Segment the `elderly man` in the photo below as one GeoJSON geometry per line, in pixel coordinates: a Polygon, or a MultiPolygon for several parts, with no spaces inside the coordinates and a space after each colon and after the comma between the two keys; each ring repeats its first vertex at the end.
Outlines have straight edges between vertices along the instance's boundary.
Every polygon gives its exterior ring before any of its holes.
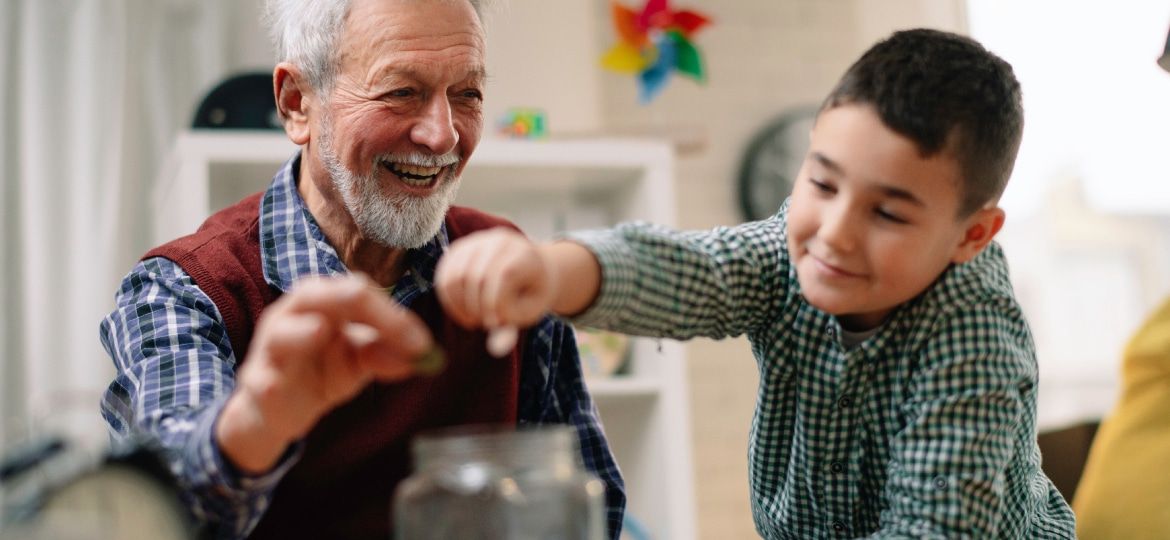
{"type": "Polygon", "coordinates": [[[486,354],[484,333],[461,328],[442,315],[432,291],[433,270],[451,240],[475,230],[507,224],[495,217],[451,205],[460,177],[481,136],[485,40],[475,0],[269,0],[267,11],[280,62],[274,69],[274,96],[286,133],[301,149],[276,174],[268,189],[212,216],[197,232],[149,251],[122,283],[115,310],[101,323],[101,338],[119,370],[101,405],[114,437],[146,434],[163,444],[194,513],[219,538],[389,538],[391,497],[397,482],[410,473],[408,442],[419,430],[466,423],[571,424],[579,434],[584,464],[605,482],[610,535],[618,536],[625,501],[624,487],[582,379],[572,329],[550,318],[521,333],[519,345],[501,360],[486,354]],[[447,368],[436,374],[429,369],[444,354],[447,368]]]}

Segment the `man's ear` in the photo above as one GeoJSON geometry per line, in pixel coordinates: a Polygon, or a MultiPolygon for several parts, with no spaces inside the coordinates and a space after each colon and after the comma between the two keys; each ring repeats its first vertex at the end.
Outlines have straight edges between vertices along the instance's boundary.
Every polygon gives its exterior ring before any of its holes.
{"type": "Polygon", "coordinates": [[[303,145],[308,142],[310,135],[310,123],[308,113],[314,97],[310,86],[296,67],[290,63],[282,62],[274,67],[273,78],[274,95],[278,113],[288,137],[297,145],[303,145]]]}
{"type": "Polygon", "coordinates": [[[966,219],[964,234],[952,258],[953,263],[964,263],[974,258],[991,242],[1003,226],[1006,215],[1002,209],[996,206],[992,206],[977,210],[974,214],[966,219]]]}

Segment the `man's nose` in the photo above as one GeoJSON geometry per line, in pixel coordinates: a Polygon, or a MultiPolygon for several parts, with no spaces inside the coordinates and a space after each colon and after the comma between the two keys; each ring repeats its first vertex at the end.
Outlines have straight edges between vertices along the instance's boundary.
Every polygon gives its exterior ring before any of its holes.
{"type": "Polygon", "coordinates": [[[412,128],[410,135],[413,143],[427,147],[433,154],[444,154],[454,149],[459,140],[459,135],[453,124],[453,119],[451,105],[445,96],[437,96],[430,100],[412,128]]]}

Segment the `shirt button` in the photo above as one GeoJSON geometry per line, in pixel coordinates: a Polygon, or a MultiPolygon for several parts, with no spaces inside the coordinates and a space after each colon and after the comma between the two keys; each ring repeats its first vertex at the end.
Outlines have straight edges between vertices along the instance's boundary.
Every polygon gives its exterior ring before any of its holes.
{"type": "Polygon", "coordinates": [[[944,477],[940,476],[936,476],[933,481],[935,488],[941,490],[947,488],[947,481],[944,477]]]}
{"type": "Polygon", "coordinates": [[[845,531],[846,527],[844,523],[840,521],[835,521],[832,523],[832,527],[836,532],[841,533],[845,531]]]}
{"type": "Polygon", "coordinates": [[[843,396],[838,399],[837,403],[840,408],[844,409],[849,408],[852,404],[852,400],[850,396],[843,396]]]}
{"type": "Polygon", "coordinates": [[[832,325],[828,325],[827,327],[826,325],[826,332],[829,337],[833,337],[835,333],[835,329],[832,325]]]}
{"type": "Polygon", "coordinates": [[[830,470],[832,473],[839,474],[844,472],[845,468],[844,464],[839,461],[833,461],[830,465],[830,470]]]}

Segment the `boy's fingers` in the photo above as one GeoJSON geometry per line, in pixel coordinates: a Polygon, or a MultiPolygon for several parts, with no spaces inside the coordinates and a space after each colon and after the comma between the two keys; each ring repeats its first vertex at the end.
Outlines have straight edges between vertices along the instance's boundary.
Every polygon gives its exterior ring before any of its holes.
{"type": "Polygon", "coordinates": [[[532,245],[511,231],[498,230],[489,236],[490,242],[484,242],[484,255],[467,271],[473,276],[479,276],[478,317],[487,328],[494,328],[501,325],[513,325],[526,322],[522,314],[516,312],[515,307],[525,293],[530,290],[539,276],[532,266],[531,253],[534,249],[532,245]]]}
{"type": "Polygon", "coordinates": [[[515,348],[518,340],[518,331],[516,327],[512,326],[502,326],[490,330],[488,336],[486,344],[487,351],[493,356],[497,358],[501,358],[505,356],[515,348]]]}
{"type": "Polygon", "coordinates": [[[464,276],[464,310],[471,323],[470,328],[482,328],[484,324],[482,309],[482,294],[484,275],[481,269],[484,254],[483,250],[476,249],[463,262],[464,266],[463,272],[464,276]]]}
{"type": "Polygon", "coordinates": [[[511,295],[514,299],[509,305],[505,306],[502,316],[507,323],[518,326],[528,326],[536,322],[542,316],[549,311],[550,305],[543,292],[535,289],[530,289],[522,293],[518,292],[511,295]]]}
{"type": "Polygon", "coordinates": [[[499,293],[513,277],[507,270],[511,258],[497,240],[499,235],[488,237],[493,242],[484,242],[481,249],[472,260],[468,260],[466,272],[469,276],[468,307],[469,314],[477,321],[478,325],[487,328],[494,328],[500,324],[499,311],[501,303],[506,304],[511,298],[500,298],[499,293]]]}
{"type": "Polygon", "coordinates": [[[501,265],[492,278],[485,282],[482,295],[484,304],[483,319],[487,327],[492,328],[503,325],[522,326],[530,323],[528,310],[532,302],[527,293],[531,288],[532,277],[522,266],[522,261],[509,261],[501,265]]]}
{"type": "Polygon", "coordinates": [[[468,308],[468,297],[471,293],[468,286],[469,277],[467,272],[468,264],[474,246],[470,246],[461,240],[453,244],[440,260],[436,269],[435,286],[436,293],[445,312],[461,326],[468,328],[473,328],[477,326],[475,318],[468,308]]]}
{"type": "Polygon", "coordinates": [[[461,326],[467,328],[473,328],[478,327],[477,320],[470,312],[468,308],[468,297],[471,293],[467,285],[467,277],[461,274],[456,277],[450,277],[442,282],[436,282],[436,292],[445,313],[461,326]]]}

